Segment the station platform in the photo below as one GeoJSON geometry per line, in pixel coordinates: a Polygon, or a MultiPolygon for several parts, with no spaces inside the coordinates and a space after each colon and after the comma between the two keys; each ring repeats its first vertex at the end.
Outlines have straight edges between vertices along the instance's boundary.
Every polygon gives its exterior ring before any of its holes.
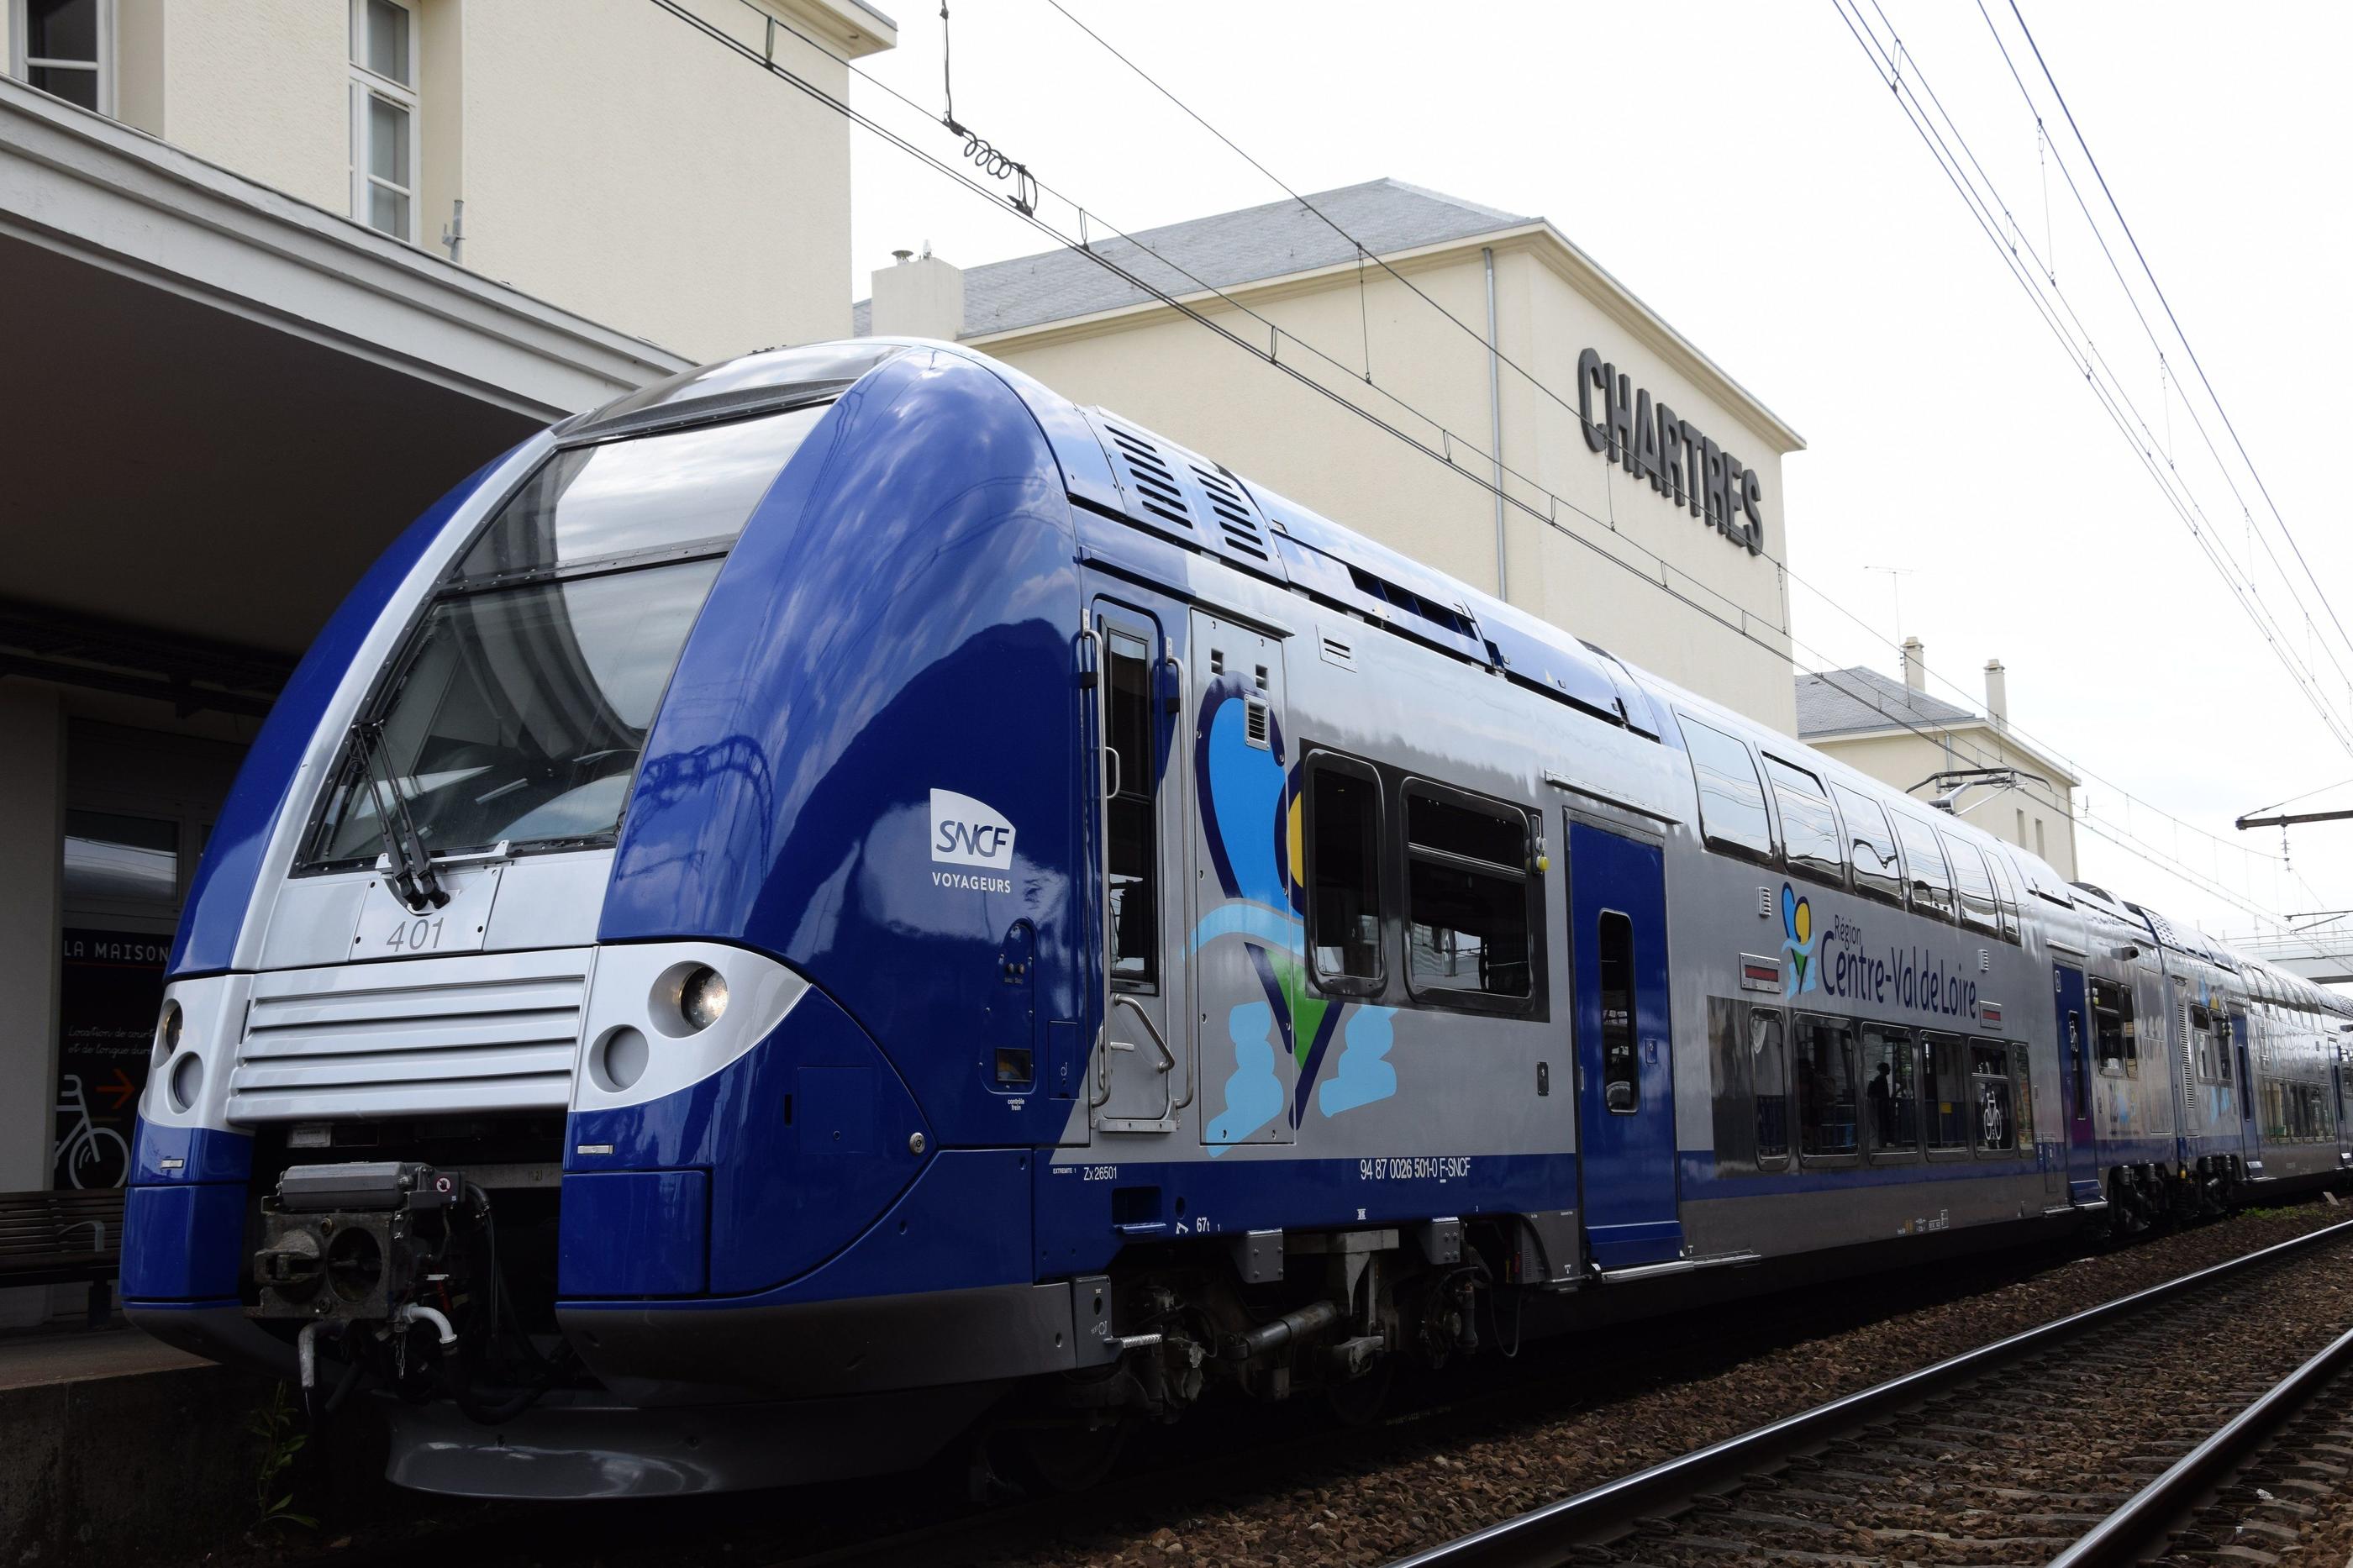
{"type": "Polygon", "coordinates": [[[39,1329],[0,1336],[0,1563],[79,1564],[192,1557],[252,1521],[259,1441],[245,1429],[248,1415],[269,1395],[269,1382],[191,1357],[119,1322],[109,1327],[39,1329]]]}

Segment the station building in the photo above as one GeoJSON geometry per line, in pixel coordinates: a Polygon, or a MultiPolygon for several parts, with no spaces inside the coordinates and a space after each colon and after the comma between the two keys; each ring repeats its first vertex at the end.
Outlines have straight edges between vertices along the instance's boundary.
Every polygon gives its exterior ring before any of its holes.
{"type": "Polygon", "coordinates": [[[1982,713],[1927,695],[1924,647],[1918,638],[1905,638],[1902,647],[1905,680],[1899,682],[1866,666],[1799,675],[1795,683],[1797,733],[1807,743],[1883,783],[1927,802],[1948,798],[1950,810],[1984,832],[2038,855],[2071,882],[2078,877],[2073,793],[2081,782],[2067,766],[2010,728],[2006,669],[1997,658],[1985,666],[1985,710],[1982,713]]]}
{"type": "MultiPolygon", "coordinates": [[[[12,362],[0,590],[0,1192],[121,1180],[113,1141],[127,1138],[180,900],[244,749],[295,660],[364,567],[441,491],[536,427],[705,359],[849,331],[850,166],[846,123],[639,0],[7,0],[0,31],[0,340],[12,362]]],[[[778,18],[776,57],[839,93],[850,58],[893,44],[892,23],[858,0],[763,0],[778,18]]],[[[759,48],[771,43],[763,16],[736,0],[697,0],[701,15],[759,48]]],[[[44,1295],[0,1290],[0,1326],[42,1314],[44,1295]]]]}
{"type": "Polygon", "coordinates": [[[967,268],[910,253],[872,275],[872,298],[857,306],[860,332],[957,339],[1018,366],[1080,404],[1103,405],[1371,537],[1786,733],[1794,730],[1781,458],[1804,447],[1799,435],[1544,218],[1514,214],[1387,178],[1278,202],[1091,242],[1102,258],[1178,301],[1183,310],[1069,248],[967,268]],[[1334,398],[1395,426],[1437,455],[1417,451],[1334,398]],[[1245,346],[1202,327],[1186,310],[1206,317],[1245,346]],[[1307,386],[1268,362],[1271,356],[1314,382],[1307,386]]]}

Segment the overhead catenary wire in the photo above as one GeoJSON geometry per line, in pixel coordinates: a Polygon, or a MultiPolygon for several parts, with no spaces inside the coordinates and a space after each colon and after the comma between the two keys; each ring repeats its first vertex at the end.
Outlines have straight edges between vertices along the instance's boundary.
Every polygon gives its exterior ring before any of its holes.
{"type": "MultiPolygon", "coordinates": [[[[2099,165],[2015,0],[2008,0],[2012,14],[2096,180],[2179,342],[2257,489],[2342,638],[2352,647],[2353,641],[2270,492],[2170,304],[2099,165]]],[[[1998,45],[2000,41],[1998,28],[1994,30],[1998,45]]]]}
{"type": "MultiPolygon", "coordinates": [[[[1205,282],[1187,270],[1114,226],[1105,224],[1112,233],[1193,284],[1204,294],[1211,296],[1271,330],[1270,347],[1263,348],[1207,315],[1194,304],[1144,278],[1110,257],[1060,230],[1033,209],[1015,205],[1010,207],[1022,220],[1062,247],[1092,260],[1145,294],[1174,310],[1324,397],[1357,415],[1380,430],[1497,496],[1499,500],[1626,570],[1651,585],[1778,658],[1788,659],[1792,647],[1817,658],[1820,653],[1799,642],[1788,629],[1762,622],[1789,643],[1782,647],[1751,631],[1746,607],[1732,605],[1739,618],[1730,619],[1677,590],[1662,574],[1674,568],[1652,552],[1643,551],[1661,563],[1662,576],[1656,577],[1560,521],[1556,510],[1562,507],[1594,522],[1603,521],[1574,503],[1563,500],[1505,465],[1495,465],[1506,474],[1548,500],[1550,506],[1544,511],[1456,461],[1446,447],[1434,447],[1304,373],[1299,367],[1282,359],[1276,351],[1282,340],[1287,338],[1308,354],[1355,380],[1355,371],[1309,342],[1272,322],[1225,291],[1205,282]]],[[[934,170],[1002,211],[997,194],[966,176],[962,170],[921,148],[884,124],[689,9],[682,0],[650,0],[657,5],[749,62],[934,170]]],[[[1450,442],[1461,440],[1444,426],[1389,391],[1377,388],[1385,397],[1429,425],[1450,442]]],[[[2153,857],[2150,851],[2140,851],[2139,857],[2192,880],[2198,875],[2184,864],[2153,857]]],[[[1083,216],[1091,210],[1041,181],[1038,188],[1083,216]]],[[[833,60],[842,58],[786,23],[786,31],[833,60]]],[[[929,112],[886,84],[875,82],[885,93],[931,120],[929,112]]],[[[1835,679],[1835,672],[1826,677],[1834,687],[1867,703],[1870,698],[1835,679]]],[[[2233,902],[2262,918],[2277,920],[2268,912],[2232,898],[2233,902]]],[[[1933,742],[1936,737],[1907,721],[1898,721],[1933,742]]],[[[750,11],[765,19],[771,15],[740,0],[750,11]]],[[[1462,442],[1464,449],[1485,459],[1473,443],[1462,442]]],[[[869,73],[855,71],[863,79],[874,81],[869,73]]]]}
{"type": "MultiPolygon", "coordinates": [[[[1363,262],[1368,258],[1454,324],[1484,353],[1488,346],[1486,339],[1398,270],[1345,226],[1216,127],[1137,64],[1054,0],[1047,0],[1080,29],[1208,132],[1348,242],[1356,253],[1361,303],[1363,262]]],[[[1114,228],[1112,232],[1169,269],[1191,281],[1205,294],[1211,294],[1270,328],[1270,352],[1264,357],[1271,361],[1279,355],[1280,341],[1286,338],[1336,371],[1362,381],[1435,431],[1440,443],[1435,452],[1425,443],[1418,443],[1426,453],[1439,458],[1459,472],[1463,469],[1453,455],[1456,447],[1483,458],[1472,445],[1392,392],[1379,386],[1369,374],[1368,346],[1363,370],[1349,365],[1235,300],[1223,290],[1212,289],[1192,273],[1137,239],[1114,228]]],[[[1656,563],[1660,576],[1653,580],[1648,572],[1637,574],[1686,604],[1694,603],[1687,595],[1676,593],[1666,574],[1678,569],[1655,552],[1624,535],[1614,514],[1602,518],[1560,497],[1499,459],[1490,458],[1488,466],[1546,500],[1546,511],[1542,518],[1556,531],[1623,566],[1630,564],[1608,548],[1562,525],[1557,515],[1562,508],[1609,531],[1620,542],[1649,557],[1656,563]]],[[[2011,722],[2008,731],[2087,780],[2100,784],[2126,800],[2128,806],[2136,805],[2173,824],[2250,860],[2277,860],[2272,857],[2211,833],[2158,807],[2067,754],[2051,742],[2011,722]]],[[[1789,581],[1832,607],[1867,636],[1901,653],[1898,644],[1822,588],[1790,568],[1786,561],[1767,552],[1759,552],[1789,581]]],[[[911,98],[787,25],[793,35],[909,109],[930,120],[929,110],[911,98]]],[[[1497,359],[1567,413],[1582,417],[1569,401],[1509,356],[1498,353],[1497,359]]],[[[1049,193],[1073,208],[1078,216],[1082,232],[1075,249],[1091,250],[1086,235],[1088,208],[1065,194],[1045,186],[1049,193]]],[[[1967,700],[1975,700],[1972,692],[1936,668],[1923,665],[1927,677],[1967,700]]],[[[1703,613],[1736,630],[1743,630],[1749,610],[1716,594],[1725,606],[1738,613],[1738,623],[1703,607],[1703,613]]],[[[1521,510],[1537,515],[1516,498],[1504,498],[1499,482],[1484,486],[1521,510]]],[[[769,15],[746,0],[737,0],[746,10],[762,16],[769,15]]],[[[1766,622],[1784,637],[1790,635],[1788,627],[1766,622]]],[[[1138,288],[1158,294],[1138,280],[1131,279],[1138,288]]],[[[1365,412],[1345,400],[1341,400],[1354,411],[1365,412]]],[[[1035,226],[1050,234],[1055,232],[1042,224],[1035,226]]],[[[1775,650],[1786,658],[1788,650],[1775,650]]],[[[1055,234],[1067,246],[1068,238],[1055,234]]],[[[1605,480],[1614,478],[1605,470],[1605,480]]]]}
{"type": "Polygon", "coordinates": [[[2242,584],[2232,563],[2216,549],[2213,526],[2192,494],[2178,491],[2154,450],[2158,438],[2095,346],[2062,288],[2041,285],[2018,258],[2019,248],[2033,248],[1962,133],[1926,83],[1917,59],[1890,24],[1884,41],[1873,29],[1854,0],[1831,0],[1833,7],[1988,238],[2168,503],[2338,744],[2353,753],[2353,723],[2328,700],[2313,672],[2296,658],[2293,646],[2250,578],[2242,584]],[[2063,310],[2086,340],[2081,344],[2058,318],[2063,310]],[[1950,142],[1933,124],[1931,108],[1951,133],[1950,142]],[[2143,438],[2134,438],[2132,426],[2138,425],[2143,438]],[[1994,217],[1998,206],[2007,223],[1994,217]]]}
{"type": "MultiPolygon", "coordinates": [[[[1204,131],[1250,166],[1356,249],[1358,258],[1360,300],[1362,260],[1366,256],[1459,330],[1483,353],[1493,347],[1489,339],[1367,247],[1360,237],[1193,107],[1185,99],[1071,10],[1061,0],[1044,0],[1046,4],[1204,131]]],[[[1785,562],[1767,554],[1793,581],[1845,615],[1859,626],[1901,651],[1900,646],[1864,622],[1832,596],[1788,569],[1785,562]]],[[[1568,399],[1499,349],[1494,357],[1566,411],[1583,418],[1568,399]]],[[[2070,769],[2115,789],[2129,802],[2147,806],[2129,792],[2102,778],[2023,731],[2015,731],[2022,740],[2051,753],[2070,769]]],[[[2243,856],[2272,859],[2159,811],[2179,826],[2188,826],[2217,846],[2243,856]]],[[[1938,674],[1936,679],[1966,698],[1967,690],[1938,674]]],[[[1607,525],[1616,529],[1614,517],[1607,525]]]]}
{"type": "MultiPolygon", "coordinates": [[[[2343,622],[2304,554],[2299,542],[2271,499],[2268,489],[2241,442],[2225,409],[2208,381],[2192,346],[2189,342],[2147,262],[2140,253],[2121,210],[2106,189],[2105,178],[2100,175],[2094,160],[2092,163],[2093,174],[2100,180],[2103,194],[2108,196],[2109,205],[2133,245],[2137,258],[2140,259],[2144,274],[2156,292],[2177,340],[2197,371],[2218,416],[2239,452],[2242,463],[2273,515],[2296,562],[2309,582],[2329,621],[2337,628],[2339,641],[2353,651],[2353,637],[2348,637],[2343,622]]],[[[2161,376],[2179,392],[2179,379],[2170,376],[2167,350],[2140,302],[2137,293],[2129,281],[2084,194],[2066,159],[2053,146],[2051,150],[2052,159],[2059,163],[2063,178],[2098,247],[2143,333],[2158,357],[2161,376]]],[[[2265,555],[2270,561],[2310,628],[2310,612],[2304,605],[2303,598],[2267,535],[2255,528],[2253,512],[2206,425],[2194,407],[2184,395],[2180,400],[2208,454],[2241,510],[2251,539],[2261,543],[2265,555]]],[[[2010,77],[2028,109],[2035,117],[2038,132],[2038,150],[2042,144],[2042,118],[2040,107],[2010,53],[2008,45],[1983,0],[1978,0],[1977,9],[1985,23],[2010,77]]],[[[2343,662],[2337,658],[2335,649],[2327,649],[2341,678],[2347,681],[2348,695],[2353,695],[2353,676],[2348,674],[2343,662]]],[[[2068,121],[2087,160],[2091,161],[2090,150],[2074,126],[2072,114],[2067,113],[2068,121]]],[[[2045,78],[2056,96],[2058,90],[2046,64],[2043,68],[2045,78]]],[[[2062,96],[2059,102],[2063,114],[2067,110],[2062,96]]],[[[2031,34],[2027,33],[2027,41],[2032,46],[2031,34]]],[[[2021,16],[2020,21],[2021,31],[2025,30],[2021,16]]],[[[2042,63],[2038,49],[2036,55],[2038,64],[2042,63]]],[[[1876,10],[1878,0],[1873,0],[1876,10]]],[[[2014,0],[2011,9],[2016,14],[2014,0]]]]}

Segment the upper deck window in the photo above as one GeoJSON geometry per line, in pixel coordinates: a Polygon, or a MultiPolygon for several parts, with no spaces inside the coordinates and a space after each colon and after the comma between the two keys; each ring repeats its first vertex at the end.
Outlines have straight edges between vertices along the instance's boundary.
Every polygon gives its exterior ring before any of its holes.
{"type": "Polygon", "coordinates": [[[461,558],[452,575],[459,584],[482,584],[657,553],[684,556],[723,550],[740,531],[783,464],[827,410],[821,405],[659,436],[559,450],[510,499],[461,558]]]}
{"type": "Polygon", "coordinates": [[[1697,784],[1703,830],[1710,847],[1767,861],[1775,853],[1771,824],[1756,766],[1746,743],[1686,717],[1680,720],[1697,784]]]}
{"type": "Polygon", "coordinates": [[[1855,889],[1901,904],[1904,898],[1904,882],[1895,841],[1880,804],[1841,784],[1832,784],[1852,849],[1855,889]]]}
{"type": "Polygon", "coordinates": [[[1954,897],[1950,871],[1936,832],[1927,826],[1899,815],[1894,821],[1905,851],[1911,903],[1915,911],[1950,920],[1954,913],[1954,897]]]}
{"type": "Polygon", "coordinates": [[[1997,936],[2002,932],[1995,886],[1982,853],[1975,844],[1949,836],[1943,840],[1953,874],[1963,922],[1997,936]]]}
{"type": "Polygon", "coordinates": [[[501,843],[554,848],[609,841],[617,829],[647,735],[681,652],[733,538],[821,411],[806,410],[554,454],[494,514],[447,579],[363,718],[378,744],[350,743],[310,845],[306,865],[346,865],[373,858],[383,845],[378,813],[396,790],[430,855],[486,848],[501,843]]]}
{"type": "Polygon", "coordinates": [[[1788,868],[1838,885],[1844,882],[1844,863],[1837,818],[1820,781],[1812,774],[1767,754],[1765,758],[1781,822],[1788,868]]]}

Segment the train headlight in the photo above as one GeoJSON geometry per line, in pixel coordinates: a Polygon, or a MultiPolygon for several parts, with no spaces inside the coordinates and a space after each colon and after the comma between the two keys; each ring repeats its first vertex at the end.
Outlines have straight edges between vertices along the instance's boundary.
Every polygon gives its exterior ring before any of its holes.
{"type": "Polygon", "coordinates": [[[681,1014],[695,1032],[708,1028],[723,1016],[729,1001],[729,991],[724,978],[714,969],[703,964],[695,968],[685,976],[681,986],[679,1003],[681,1014]]]}
{"type": "Polygon", "coordinates": [[[167,1081],[168,1100],[174,1110],[185,1115],[195,1108],[200,1097],[204,1077],[203,1061],[192,1051],[181,1055],[172,1068],[167,1081]]]}
{"type": "Polygon", "coordinates": [[[177,1000],[166,1000],[157,1025],[153,1050],[153,1062],[159,1066],[177,1049],[183,1033],[184,1016],[182,1009],[177,1000]]]}

